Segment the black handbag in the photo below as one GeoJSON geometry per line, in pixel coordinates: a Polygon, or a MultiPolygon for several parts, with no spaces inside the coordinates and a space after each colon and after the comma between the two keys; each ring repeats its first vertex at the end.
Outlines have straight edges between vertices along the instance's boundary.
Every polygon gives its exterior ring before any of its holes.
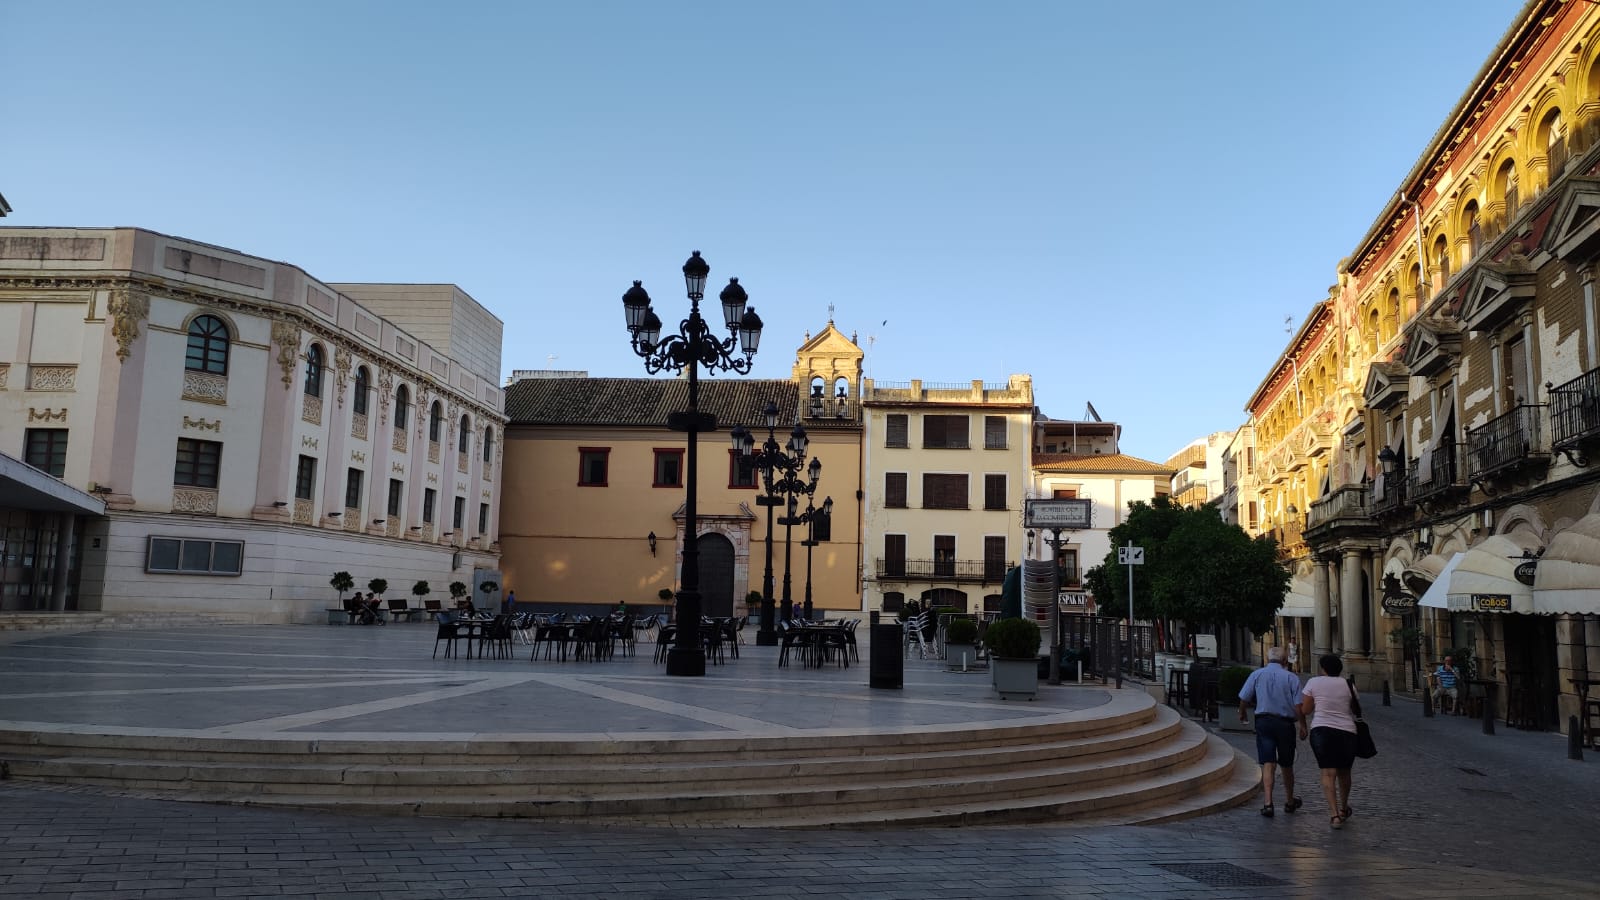
{"type": "Polygon", "coordinates": [[[1363,720],[1360,704],[1355,691],[1352,679],[1346,683],[1350,690],[1356,728],[1356,745],[1355,754],[1357,758],[1369,759],[1377,756],[1377,750],[1369,725],[1363,720]]]}

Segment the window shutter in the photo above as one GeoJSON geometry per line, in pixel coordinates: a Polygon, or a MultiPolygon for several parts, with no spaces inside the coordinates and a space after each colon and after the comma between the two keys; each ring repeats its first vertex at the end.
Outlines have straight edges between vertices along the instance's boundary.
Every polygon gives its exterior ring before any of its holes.
{"type": "Polygon", "coordinates": [[[885,507],[890,508],[907,508],[907,473],[886,473],[885,490],[885,507]]]}
{"type": "Polygon", "coordinates": [[[923,508],[948,509],[968,509],[967,475],[963,474],[924,474],[923,495],[923,508]]]}
{"type": "Polygon", "coordinates": [[[887,417],[887,425],[886,446],[893,447],[908,447],[908,416],[904,414],[892,414],[887,417]]]}
{"type": "Polygon", "coordinates": [[[1003,510],[1007,508],[1006,495],[1006,476],[1002,474],[985,474],[985,509],[992,510],[1003,510]]]}

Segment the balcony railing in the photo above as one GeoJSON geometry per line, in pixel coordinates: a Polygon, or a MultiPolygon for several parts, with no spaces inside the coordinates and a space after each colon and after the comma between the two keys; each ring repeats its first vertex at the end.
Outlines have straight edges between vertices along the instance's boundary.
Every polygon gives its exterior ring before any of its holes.
{"type": "Polygon", "coordinates": [[[1383,474],[1383,493],[1379,495],[1374,493],[1370,501],[1370,510],[1373,515],[1383,515],[1395,512],[1409,505],[1410,486],[1408,482],[1408,473],[1406,469],[1397,467],[1395,471],[1383,474]]]}
{"type": "Polygon", "coordinates": [[[1350,485],[1339,488],[1328,496],[1312,502],[1307,517],[1306,530],[1310,531],[1327,524],[1341,519],[1363,520],[1367,518],[1368,490],[1365,486],[1350,485]]]}
{"type": "Polygon", "coordinates": [[[1552,450],[1568,448],[1600,433],[1600,367],[1590,371],[1569,382],[1549,390],[1552,450]]]}
{"type": "Polygon", "coordinates": [[[1465,486],[1458,445],[1450,442],[1431,449],[1430,476],[1426,481],[1421,477],[1423,460],[1419,458],[1410,461],[1407,479],[1408,498],[1413,501],[1425,500],[1445,492],[1465,486]]]}
{"type": "Polygon", "coordinates": [[[1472,474],[1475,479],[1490,476],[1545,456],[1542,446],[1540,423],[1541,404],[1521,404],[1468,433],[1468,448],[1472,474]]]}
{"type": "Polygon", "coordinates": [[[1006,572],[1016,564],[1003,560],[937,559],[910,559],[880,558],[875,561],[877,576],[880,580],[901,580],[970,582],[986,584],[1003,582],[1006,572]]]}

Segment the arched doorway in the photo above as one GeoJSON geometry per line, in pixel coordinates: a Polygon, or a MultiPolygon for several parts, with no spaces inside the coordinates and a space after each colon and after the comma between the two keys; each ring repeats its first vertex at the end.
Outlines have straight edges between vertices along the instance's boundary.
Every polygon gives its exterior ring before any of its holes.
{"type": "Polygon", "coordinates": [[[724,535],[714,532],[706,532],[698,536],[700,588],[702,596],[702,610],[704,615],[716,617],[729,617],[733,615],[735,554],[733,543],[724,535]]]}

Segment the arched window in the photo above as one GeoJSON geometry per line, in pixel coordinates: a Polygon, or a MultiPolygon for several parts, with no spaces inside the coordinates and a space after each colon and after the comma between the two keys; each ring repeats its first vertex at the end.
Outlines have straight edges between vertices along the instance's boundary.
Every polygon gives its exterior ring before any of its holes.
{"type": "Polygon", "coordinates": [[[323,351],[319,344],[313,343],[308,349],[306,356],[306,365],[304,391],[306,395],[320,398],[321,394],[323,370],[323,351]]]}
{"type": "Polygon", "coordinates": [[[428,425],[429,441],[436,443],[440,441],[442,426],[442,408],[439,401],[434,401],[430,408],[428,425]]]}
{"type": "Polygon", "coordinates": [[[402,384],[396,389],[394,426],[397,430],[406,428],[409,420],[410,399],[409,392],[406,386],[402,384]]]}
{"type": "Polygon", "coordinates": [[[492,462],[492,454],[494,435],[492,427],[486,427],[484,435],[482,453],[483,462],[487,464],[492,462]]]}
{"type": "Polygon", "coordinates": [[[1392,288],[1389,293],[1382,323],[1384,341],[1386,341],[1394,337],[1398,330],[1400,311],[1400,296],[1398,288],[1392,288]]]}
{"type": "Polygon", "coordinates": [[[1365,348],[1368,356],[1375,356],[1380,340],[1380,314],[1374,306],[1368,312],[1365,324],[1365,348]]]}
{"type": "Polygon", "coordinates": [[[1551,110],[1541,122],[1536,137],[1539,146],[1547,151],[1550,178],[1554,178],[1565,164],[1565,146],[1561,114],[1559,110],[1551,110]]]}
{"type": "Polygon", "coordinates": [[[1505,207],[1505,216],[1508,223],[1514,216],[1517,210],[1518,202],[1516,171],[1514,160],[1506,160],[1498,170],[1494,184],[1494,195],[1503,198],[1505,207]]]}
{"type": "Polygon", "coordinates": [[[355,380],[353,402],[353,413],[365,416],[368,412],[368,398],[370,387],[370,374],[367,367],[362,366],[357,369],[355,380]]]}
{"type": "Polygon", "coordinates": [[[470,427],[470,420],[467,415],[463,415],[460,420],[459,424],[458,451],[463,454],[469,451],[470,427]]]}
{"type": "Polygon", "coordinates": [[[1468,250],[1469,258],[1475,257],[1481,248],[1481,242],[1482,236],[1476,199],[1468,202],[1463,212],[1463,223],[1468,239],[1468,250]]]}
{"type": "Polygon", "coordinates": [[[227,375],[229,336],[228,329],[221,319],[210,315],[200,315],[189,324],[186,363],[187,370],[220,375],[227,375]]]}
{"type": "Polygon", "coordinates": [[[1447,238],[1441,233],[1435,240],[1433,248],[1433,260],[1439,272],[1438,281],[1434,288],[1435,291],[1442,289],[1443,285],[1449,281],[1451,270],[1451,263],[1447,238]]]}

